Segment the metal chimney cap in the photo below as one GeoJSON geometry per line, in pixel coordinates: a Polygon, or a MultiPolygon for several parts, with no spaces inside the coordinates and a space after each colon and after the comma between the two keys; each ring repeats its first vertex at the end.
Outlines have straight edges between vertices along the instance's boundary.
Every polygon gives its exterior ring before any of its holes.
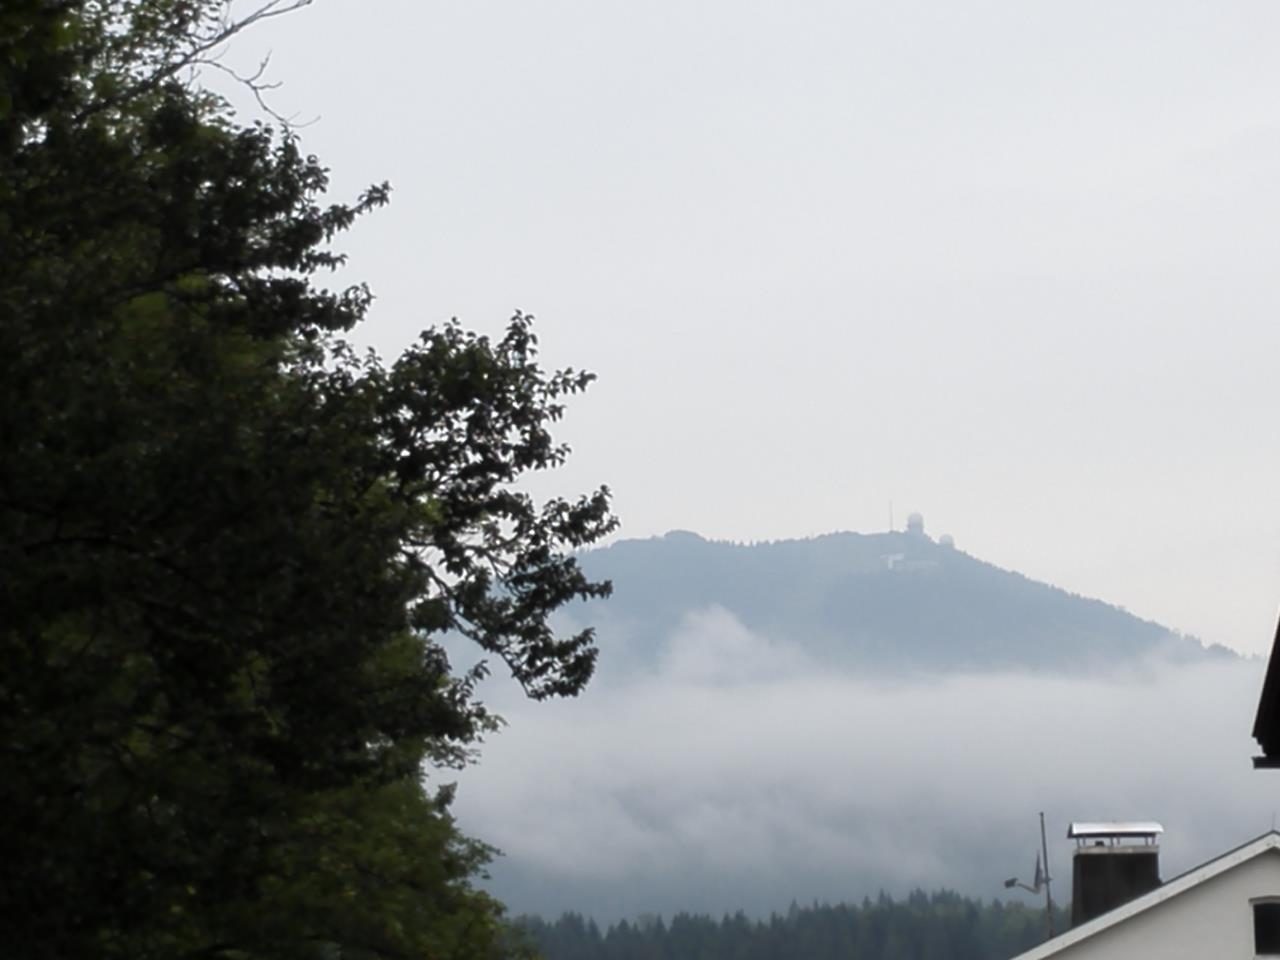
{"type": "Polygon", "coordinates": [[[1111,838],[1146,838],[1153,839],[1165,830],[1160,823],[1152,821],[1138,821],[1136,822],[1072,822],[1069,827],[1067,837],[1072,839],[1111,838]]]}

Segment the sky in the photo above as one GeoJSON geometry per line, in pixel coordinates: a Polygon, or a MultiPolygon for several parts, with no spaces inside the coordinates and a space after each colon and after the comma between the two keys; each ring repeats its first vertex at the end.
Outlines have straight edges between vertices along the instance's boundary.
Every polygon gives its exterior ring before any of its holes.
{"type": "Polygon", "coordinates": [[[532,487],[546,496],[610,485],[625,537],[651,536],[678,527],[737,542],[888,528],[914,510],[973,555],[1247,653],[1270,648],[1280,593],[1280,389],[1274,360],[1280,352],[1280,6],[1269,0],[1071,0],[699,2],[323,0],[239,37],[224,62],[248,68],[270,51],[273,107],[303,123],[303,144],[332,168],[334,198],[350,199],[371,182],[392,181],[393,204],[365,219],[341,242],[352,258],[338,283],[369,282],[379,299],[358,339],[391,356],[424,327],[452,318],[495,335],[515,309],[535,313],[546,365],[588,368],[600,379],[562,423],[573,461],[532,487]]]}

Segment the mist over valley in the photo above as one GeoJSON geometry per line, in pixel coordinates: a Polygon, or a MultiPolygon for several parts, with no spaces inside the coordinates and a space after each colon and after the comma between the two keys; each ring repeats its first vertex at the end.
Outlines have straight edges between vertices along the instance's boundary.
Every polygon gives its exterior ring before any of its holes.
{"type": "Polygon", "coordinates": [[[1058,901],[1069,900],[1068,820],[1150,818],[1166,824],[1162,867],[1167,877],[1271,826],[1275,791],[1250,768],[1250,724],[1264,665],[1101,603],[1023,578],[924,536],[899,532],[746,545],[707,541],[689,532],[614,544],[581,557],[588,573],[614,578],[616,596],[575,609],[564,625],[598,624],[601,658],[597,676],[579,699],[531,704],[509,683],[490,681],[484,695],[511,724],[485,743],[482,763],[462,773],[458,812],[464,829],[485,837],[504,852],[492,869],[491,889],[517,913],[583,912],[602,920],[684,911],[768,913],[792,903],[855,901],[868,895],[947,887],[977,897],[1003,896],[1002,879],[1031,872],[1037,843],[1036,812],[1046,811],[1058,901]]]}

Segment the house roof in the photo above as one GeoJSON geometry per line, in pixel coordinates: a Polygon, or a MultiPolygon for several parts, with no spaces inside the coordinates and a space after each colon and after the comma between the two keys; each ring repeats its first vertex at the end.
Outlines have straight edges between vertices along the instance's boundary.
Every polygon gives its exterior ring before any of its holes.
{"type": "Polygon", "coordinates": [[[1107,912],[1017,956],[1014,960],[1040,960],[1051,956],[1170,899],[1270,850],[1280,850],[1280,832],[1272,830],[1168,881],[1148,893],[1107,912]]]}
{"type": "Polygon", "coordinates": [[[1278,626],[1257,710],[1252,734],[1261,747],[1262,755],[1254,758],[1255,767],[1280,767],[1280,624],[1278,626]]]}

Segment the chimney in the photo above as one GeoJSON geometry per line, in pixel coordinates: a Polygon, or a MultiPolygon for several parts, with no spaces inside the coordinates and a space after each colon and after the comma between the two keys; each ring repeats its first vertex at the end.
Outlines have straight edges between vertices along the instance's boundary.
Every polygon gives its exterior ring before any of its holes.
{"type": "Polygon", "coordinates": [[[1068,838],[1077,840],[1073,864],[1072,926],[1076,926],[1134,899],[1160,886],[1157,838],[1164,828],[1156,822],[1073,822],[1068,829],[1068,838]]]}

